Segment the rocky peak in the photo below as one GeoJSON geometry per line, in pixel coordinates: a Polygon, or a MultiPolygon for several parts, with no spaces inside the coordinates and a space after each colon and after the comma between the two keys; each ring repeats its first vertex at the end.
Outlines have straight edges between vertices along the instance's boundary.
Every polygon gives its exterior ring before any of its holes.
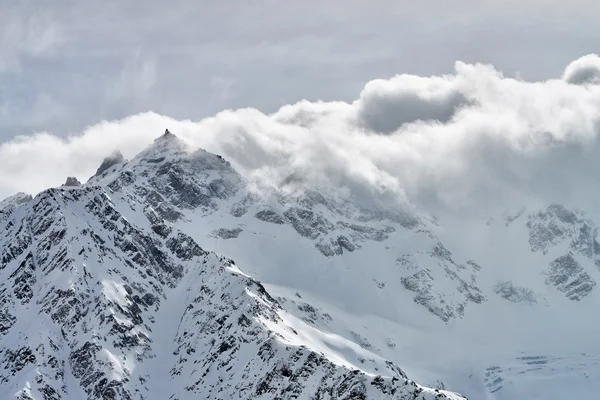
{"type": "Polygon", "coordinates": [[[94,177],[98,176],[100,175],[111,167],[124,161],[124,158],[122,154],[119,150],[115,150],[115,151],[105,158],[96,172],[93,176],[94,177]]]}
{"type": "Polygon", "coordinates": [[[171,143],[169,144],[179,143],[183,143],[183,142],[178,136],[174,134],[168,129],[166,129],[164,133],[155,139],[153,143],[156,144],[171,143]]]}
{"type": "Polygon", "coordinates": [[[66,181],[63,185],[63,186],[70,187],[74,187],[81,186],[81,182],[75,177],[70,177],[72,176],[68,177],[67,177],[66,181]]]}
{"type": "Polygon", "coordinates": [[[159,159],[170,158],[172,157],[179,158],[191,150],[191,146],[180,138],[166,129],[163,134],[154,139],[153,143],[137,155],[134,160],[145,162],[149,161],[150,163],[157,164],[159,159]]]}
{"type": "Polygon", "coordinates": [[[32,196],[28,194],[21,192],[11,196],[4,199],[4,200],[0,201],[0,210],[7,208],[10,208],[15,207],[21,204],[23,204],[31,200],[32,200],[32,196]]]}
{"type": "Polygon", "coordinates": [[[165,129],[165,131],[161,138],[168,138],[166,139],[172,138],[176,138],[176,135],[175,135],[168,130],[170,129],[165,129]]]}

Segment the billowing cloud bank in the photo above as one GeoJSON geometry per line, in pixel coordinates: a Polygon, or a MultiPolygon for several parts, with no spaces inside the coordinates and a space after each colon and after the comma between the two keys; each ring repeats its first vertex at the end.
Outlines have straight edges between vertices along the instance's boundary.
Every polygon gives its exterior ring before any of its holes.
{"type": "Polygon", "coordinates": [[[597,139],[600,128],[600,56],[588,55],[568,64],[562,78],[540,82],[527,82],[505,77],[491,66],[456,63],[454,73],[446,76],[423,77],[407,75],[368,82],[356,102],[302,102],[284,107],[274,114],[266,115],[254,109],[229,110],[198,122],[177,120],[151,113],[136,115],[120,121],[103,122],[88,128],[81,134],[64,140],[46,133],[22,137],[0,146],[0,191],[6,195],[17,191],[36,192],[50,185],[58,185],[70,174],[85,180],[95,171],[103,157],[117,148],[130,158],[147,145],[167,127],[191,143],[227,157],[248,179],[264,184],[277,184],[293,173],[322,188],[343,187],[365,201],[387,201],[433,211],[441,209],[470,209],[484,206],[513,208],[533,202],[559,201],[593,206],[600,201],[600,150],[597,139]]]}

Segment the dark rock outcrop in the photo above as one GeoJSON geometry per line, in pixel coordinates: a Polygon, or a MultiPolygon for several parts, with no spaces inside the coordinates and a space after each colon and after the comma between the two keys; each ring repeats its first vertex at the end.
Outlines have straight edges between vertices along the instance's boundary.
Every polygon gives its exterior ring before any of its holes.
{"type": "Polygon", "coordinates": [[[110,168],[115,165],[123,162],[124,158],[122,154],[119,150],[115,150],[112,154],[105,158],[97,170],[93,177],[97,177],[102,175],[106,171],[110,168]]]}
{"type": "Polygon", "coordinates": [[[75,177],[67,177],[66,181],[63,185],[63,186],[70,187],[74,187],[81,186],[81,184],[79,180],[75,177]]]}

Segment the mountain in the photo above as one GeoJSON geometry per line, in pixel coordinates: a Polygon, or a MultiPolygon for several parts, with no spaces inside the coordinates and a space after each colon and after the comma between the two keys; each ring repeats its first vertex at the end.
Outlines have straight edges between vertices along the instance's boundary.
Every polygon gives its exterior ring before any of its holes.
{"type": "MultiPolygon", "coordinates": [[[[168,133],[130,162],[107,163],[86,185],[67,185],[40,193],[33,199],[19,195],[2,203],[1,235],[0,342],[0,394],[6,399],[261,399],[462,399],[451,392],[423,387],[408,379],[400,367],[354,341],[322,330],[286,310],[285,299],[276,299],[260,282],[241,271],[233,260],[204,249],[186,230],[195,211],[201,217],[218,211],[225,202],[244,190],[243,180],[223,158],[200,150],[190,150],[175,136],[168,133]]],[[[238,230],[216,230],[215,237],[234,238],[238,230]]]]}
{"type": "Polygon", "coordinates": [[[366,205],[342,192],[310,186],[294,175],[274,187],[255,189],[222,157],[190,146],[168,131],[129,162],[118,153],[109,156],[88,183],[45,190],[33,199],[21,195],[0,203],[1,284],[0,345],[0,393],[5,398],[32,399],[294,399],[463,399],[459,392],[473,399],[596,398],[600,387],[600,352],[596,343],[600,325],[592,318],[599,303],[600,258],[597,238],[599,214],[549,202],[540,208],[483,217],[443,215],[434,216],[384,205],[366,205]]]}

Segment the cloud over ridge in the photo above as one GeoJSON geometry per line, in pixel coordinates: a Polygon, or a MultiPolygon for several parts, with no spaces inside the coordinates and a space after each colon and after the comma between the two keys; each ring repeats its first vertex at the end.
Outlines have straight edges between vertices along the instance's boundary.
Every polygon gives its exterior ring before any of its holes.
{"type": "Polygon", "coordinates": [[[568,65],[562,77],[540,82],[530,82],[507,77],[489,65],[457,63],[453,74],[427,77],[404,75],[368,82],[355,102],[299,102],[268,115],[254,109],[227,110],[200,121],[182,121],[152,113],[139,114],[118,121],[102,122],[87,128],[81,134],[62,139],[47,133],[19,137],[0,145],[0,193],[6,196],[19,190],[34,193],[50,185],[58,185],[69,175],[85,180],[93,174],[103,158],[117,148],[130,158],[147,145],[166,128],[193,144],[224,156],[248,179],[264,185],[278,184],[294,172],[320,188],[342,187],[362,199],[392,202],[432,211],[443,209],[468,209],[474,206],[509,207],[534,202],[560,201],[578,203],[597,202],[600,164],[597,141],[600,125],[600,56],[586,55],[568,65]]]}

